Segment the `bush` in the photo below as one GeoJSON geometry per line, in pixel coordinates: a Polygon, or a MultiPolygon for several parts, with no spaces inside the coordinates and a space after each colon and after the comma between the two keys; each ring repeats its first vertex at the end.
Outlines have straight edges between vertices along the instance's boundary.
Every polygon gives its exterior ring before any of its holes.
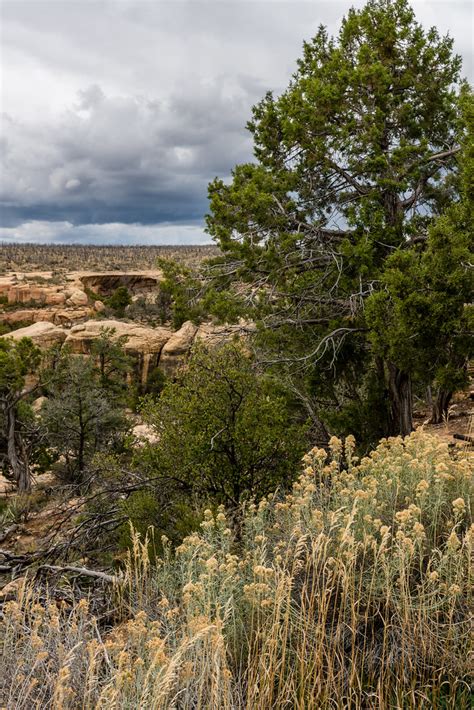
{"type": "Polygon", "coordinates": [[[271,380],[260,374],[240,343],[227,343],[209,349],[201,345],[194,348],[189,363],[178,374],[175,382],[167,381],[157,402],[147,397],[142,410],[146,420],[153,428],[156,434],[157,443],[144,448],[143,464],[167,481],[169,489],[174,485],[180,496],[195,494],[218,503],[237,508],[242,500],[249,496],[261,497],[280,485],[288,487],[294,478],[294,472],[305,447],[302,427],[292,422],[288,403],[271,380]]]}
{"type": "Polygon", "coordinates": [[[384,440],[371,455],[359,462],[353,457],[354,439],[331,440],[331,456],[315,448],[304,459],[305,469],[288,496],[275,495],[244,508],[240,540],[234,539],[223,508],[206,512],[199,532],[187,537],[173,555],[165,542],[165,553],[155,566],[150,565],[147,540],[135,536],[120,591],[122,613],[127,620],[100,639],[97,623],[83,600],[69,609],[35,604],[30,592],[23,591],[19,601],[7,603],[1,636],[3,702],[19,710],[40,703],[41,707],[84,708],[257,708],[293,707],[304,708],[447,708],[465,710],[470,707],[470,673],[473,527],[472,522],[472,454],[461,451],[451,457],[446,444],[419,431],[407,438],[384,440]]]}
{"type": "Polygon", "coordinates": [[[106,305],[113,310],[115,315],[118,317],[123,317],[125,313],[125,308],[132,302],[132,298],[128,289],[124,286],[119,286],[113,293],[112,295],[105,300],[106,305]]]}

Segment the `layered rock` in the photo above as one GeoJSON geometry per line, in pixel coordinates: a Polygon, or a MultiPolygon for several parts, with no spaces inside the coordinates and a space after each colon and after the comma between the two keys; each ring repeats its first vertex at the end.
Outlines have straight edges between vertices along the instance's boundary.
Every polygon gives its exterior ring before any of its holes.
{"type": "Polygon", "coordinates": [[[143,271],[141,272],[90,272],[76,275],[77,280],[82,284],[83,288],[88,289],[100,295],[111,295],[118,288],[122,286],[126,287],[132,294],[145,293],[157,290],[162,275],[160,271],[143,271]]]}
{"type": "Polygon", "coordinates": [[[169,328],[153,328],[132,323],[113,320],[90,320],[80,325],[73,326],[68,333],[65,343],[73,353],[88,354],[94,341],[101,336],[104,329],[108,330],[111,334],[112,339],[124,338],[124,351],[136,357],[138,366],[140,380],[142,384],[146,383],[150,370],[159,364],[160,356],[163,348],[173,334],[169,328]]]}
{"type": "Polygon", "coordinates": [[[0,337],[11,338],[15,341],[17,341],[24,337],[29,337],[39,348],[46,349],[54,345],[61,344],[66,340],[67,333],[64,329],[49,322],[38,322],[29,326],[18,329],[0,337]]]}
{"type": "Polygon", "coordinates": [[[8,305],[27,303],[36,303],[40,305],[61,305],[65,304],[67,296],[59,287],[41,286],[37,286],[33,284],[23,284],[19,285],[12,285],[8,288],[7,293],[8,305]]]}
{"type": "Polygon", "coordinates": [[[171,375],[175,373],[178,367],[182,362],[184,357],[190,350],[194,341],[198,329],[191,321],[186,321],[179,330],[173,333],[163,348],[159,362],[159,366],[167,375],[171,375]]]}
{"type": "Polygon", "coordinates": [[[46,321],[59,325],[71,326],[89,318],[94,311],[89,307],[75,308],[48,307],[39,309],[19,309],[2,313],[0,317],[0,321],[11,325],[15,325],[21,323],[32,323],[46,321]]]}

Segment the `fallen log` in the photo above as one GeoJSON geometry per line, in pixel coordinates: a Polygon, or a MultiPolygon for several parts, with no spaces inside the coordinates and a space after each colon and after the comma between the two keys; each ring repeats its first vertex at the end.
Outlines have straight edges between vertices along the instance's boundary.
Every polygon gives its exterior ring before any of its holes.
{"type": "Polygon", "coordinates": [[[124,581],[119,577],[115,575],[110,575],[104,572],[103,572],[82,567],[78,567],[70,565],[61,566],[44,564],[38,567],[36,574],[40,573],[43,571],[52,572],[57,574],[70,573],[80,576],[85,576],[98,579],[111,584],[119,584],[124,581]]]}
{"type": "Polygon", "coordinates": [[[468,442],[474,444],[474,436],[455,433],[454,432],[453,436],[454,439],[468,442]]]}

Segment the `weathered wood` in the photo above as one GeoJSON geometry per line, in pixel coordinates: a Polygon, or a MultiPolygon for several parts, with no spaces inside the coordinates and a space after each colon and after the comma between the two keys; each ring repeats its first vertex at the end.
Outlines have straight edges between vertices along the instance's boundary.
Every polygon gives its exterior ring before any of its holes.
{"type": "Polygon", "coordinates": [[[93,570],[87,568],[68,565],[62,566],[44,564],[38,567],[37,574],[44,570],[56,573],[71,573],[80,576],[86,576],[104,581],[111,584],[120,584],[123,580],[119,577],[115,575],[110,575],[104,572],[93,570]]]}
{"type": "Polygon", "coordinates": [[[474,444],[474,436],[467,435],[455,433],[454,432],[453,437],[454,439],[468,442],[474,444]]]}

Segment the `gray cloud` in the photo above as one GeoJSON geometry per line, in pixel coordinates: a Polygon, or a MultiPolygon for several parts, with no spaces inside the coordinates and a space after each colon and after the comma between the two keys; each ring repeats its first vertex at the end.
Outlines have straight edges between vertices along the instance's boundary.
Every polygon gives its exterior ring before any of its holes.
{"type": "Polygon", "coordinates": [[[3,120],[6,129],[2,147],[5,176],[3,183],[3,222],[10,224],[27,220],[68,220],[74,223],[140,222],[146,224],[168,221],[196,220],[202,217],[206,209],[206,189],[210,176],[229,172],[231,164],[248,159],[251,151],[250,141],[243,128],[249,116],[253,98],[236,77],[220,77],[217,81],[201,86],[188,87],[183,95],[154,100],[138,96],[107,96],[99,85],[92,85],[80,92],[74,105],[52,122],[31,124],[8,117],[3,120]]]}
{"type": "MultiPolygon", "coordinates": [[[[311,37],[321,22],[334,33],[350,4],[361,5],[363,0],[308,1],[232,0],[153,2],[146,0],[3,0],[1,30],[3,76],[0,154],[2,160],[0,239],[77,240],[110,240],[115,232],[119,240],[203,239],[202,220],[207,208],[207,184],[215,175],[226,176],[234,164],[251,158],[251,140],[244,128],[252,106],[269,88],[279,92],[288,82],[305,38],[311,37]]],[[[443,33],[449,30],[464,61],[464,73],[472,78],[472,3],[463,1],[414,0],[417,15],[425,26],[436,24],[443,33]]]]}

